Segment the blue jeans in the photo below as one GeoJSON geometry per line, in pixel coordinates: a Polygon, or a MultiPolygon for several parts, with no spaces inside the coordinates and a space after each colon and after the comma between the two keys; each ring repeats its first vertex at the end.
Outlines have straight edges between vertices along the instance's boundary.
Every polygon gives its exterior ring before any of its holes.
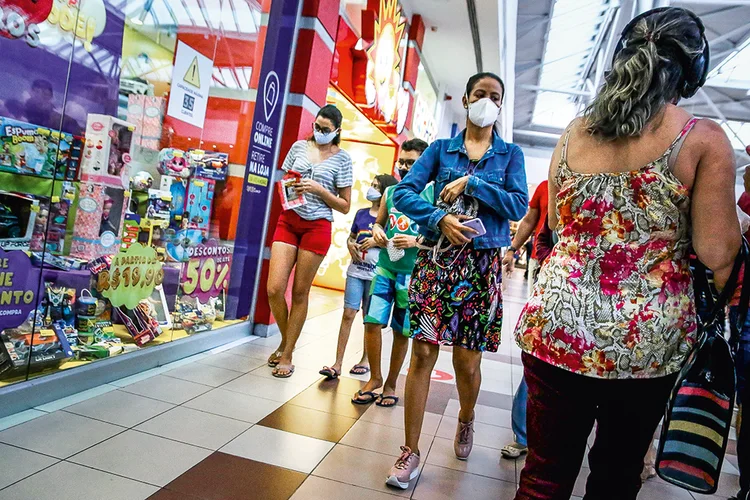
{"type": "Polygon", "coordinates": [[[522,378],[513,400],[512,409],[512,429],[514,433],[516,442],[523,446],[527,446],[526,421],[526,413],[528,394],[528,390],[525,378],[522,378]]]}

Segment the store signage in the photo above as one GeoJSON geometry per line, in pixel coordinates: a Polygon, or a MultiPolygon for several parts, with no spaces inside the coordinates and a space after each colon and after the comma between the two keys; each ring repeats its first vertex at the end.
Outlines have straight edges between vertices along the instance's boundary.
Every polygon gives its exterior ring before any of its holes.
{"type": "Polygon", "coordinates": [[[39,277],[37,273],[32,272],[32,264],[30,258],[25,252],[18,250],[8,252],[0,248],[0,330],[17,327],[23,323],[36,306],[39,277]]]}
{"type": "Polygon", "coordinates": [[[167,113],[170,116],[199,128],[203,128],[206,114],[210,86],[213,70],[213,61],[183,42],[179,41],[175,57],[172,84],[167,113]]]}
{"type": "Polygon", "coordinates": [[[293,62],[296,39],[296,27],[300,14],[302,0],[274,0],[271,4],[268,20],[268,27],[259,77],[258,104],[254,110],[248,159],[245,174],[234,253],[234,262],[231,269],[230,289],[227,305],[227,318],[248,315],[262,261],[262,251],[265,238],[266,223],[272,194],[271,185],[278,161],[287,88],[293,62]]]}
{"type": "Polygon", "coordinates": [[[132,243],[126,250],[119,253],[113,257],[109,270],[105,270],[98,274],[97,279],[96,289],[116,307],[125,307],[132,310],[143,300],[150,297],[155,287],[162,283],[164,276],[163,264],[153,247],[147,247],[137,243],[132,243]]]}
{"type": "Polygon", "coordinates": [[[365,85],[366,96],[369,105],[377,107],[386,123],[405,122],[405,116],[399,121],[399,115],[403,113],[400,101],[404,98],[401,94],[402,88],[402,61],[400,49],[406,27],[406,20],[403,15],[398,0],[380,0],[380,5],[378,18],[375,22],[375,38],[372,44],[367,50],[368,59],[367,66],[367,77],[365,85]]]}
{"type": "Polygon", "coordinates": [[[183,265],[182,280],[182,287],[184,295],[194,297],[205,303],[212,298],[218,297],[227,290],[232,258],[232,247],[221,245],[215,240],[211,239],[207,243],[188,248],[189,260],[183,265]]]}
{"type": "Polygon", "coordinates": [[[15,39],[25,38],[28,45],[32,47],[38,47],[41,42],[41,34],[45,25],[57,28],[64,32],[73,32],[78,39],[82,41],[84,49],[90,52],[92,48],[92,42],[95,37],[102,34],[106,25],[106,10],[103,0],[3,0],[0,4],[0,36],[15,39]]]}

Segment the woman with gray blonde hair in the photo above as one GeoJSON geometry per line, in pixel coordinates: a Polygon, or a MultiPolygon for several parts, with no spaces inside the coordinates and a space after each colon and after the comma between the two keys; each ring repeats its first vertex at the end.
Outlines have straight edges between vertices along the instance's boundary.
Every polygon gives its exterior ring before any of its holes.
{"type": "Polygon", "coordinates": [[[596,422],[596,437],[590,452],[585,499],[630,500],[638,496],[643,461],[678,373],[697,338],[696,312],[689,258],[691,251],[714,272],[717,285],[725,284],[740,246],[740,231],[734,205],[735,161],[731,144],[719,125],[709,120],[698,120],[676,105],[681,98],[691,97],[705,81],[708,68],[708,48],[701,19],[681,8],[661,8],[639,15],[623,30],[609,74],[590,107],[568,126],[554,152],[549,173],[549,226],[557,231],[559,239],[540,274],[535,289],[517,324],[516,340],[521,349],[528,389],[527,426],[529,451],[516,499],[569,499],[585,454],[587,440],[596,422]]]}

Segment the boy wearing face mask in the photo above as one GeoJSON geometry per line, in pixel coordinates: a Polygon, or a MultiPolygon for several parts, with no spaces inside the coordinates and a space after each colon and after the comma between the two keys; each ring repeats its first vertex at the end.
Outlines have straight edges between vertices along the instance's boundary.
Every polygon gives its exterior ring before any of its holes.
{"type": "MultiPolygon", "coordinates": [[[[366,385],[353,396],[352,402],[356,404],[369,404],[377,401],[377,406],[390,407],[397,405],[396,382],[408,349],[409,322],[408,309],[408,289],[417,251],[416,245],[417,225],[393,206],[392,194],[395,186],[385,190],[376,223],[373,227],[373,238],[378,245],[384,248],[380,253],[370,291],[368,311],[365,321],[365,346],[371,368],[370,378],[366,385]],[[393,344],[388,377],[384,385],[381,366],[382,328],[390,322],[393,332],[393,344]],[[383,387],[381,395],[374,392],[383,387]]],[[[411,167],[429,144],[419,139],[412,139],[402,144],[399,154],[399,174],[403,181],[411,167]]]]}
{"type": "MultiPolygon", "coordinates": [[[[398,182],[392,175],[377,175],[366,193],[366,198],[371,203],[371,207],[359,210],[354,217],[350,235],[347,241],[347,246],[352,259],[347,271],[344,301],[344,310],[339,332],[336,356],[336,360],[333,365],[324,367],[318,372],[329,380],[340,377],[346,347],[357,312],[362,308],[363,316],[367,316],[369,293],[372,279],[375,273],[375,268],[379,258],[380,248],[373,238],[373,227],[380,209],[382,194],[386,189],[398,182]]],[[[363,375],[370,371],[366,348],[359,362],[350,370],[350,374],[363,375]]]]}

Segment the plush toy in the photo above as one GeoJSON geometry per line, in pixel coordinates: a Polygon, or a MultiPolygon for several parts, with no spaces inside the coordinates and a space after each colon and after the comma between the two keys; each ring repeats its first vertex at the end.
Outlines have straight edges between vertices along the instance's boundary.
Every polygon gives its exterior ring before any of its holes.
{"type": "Polygon", "coordinates": [[[165,148],[160,151],[159,155],[158,170],[160,174],[181,178],[189,178],[192,172],[192,168],[184,151],[173,148],[165,148]]]}

